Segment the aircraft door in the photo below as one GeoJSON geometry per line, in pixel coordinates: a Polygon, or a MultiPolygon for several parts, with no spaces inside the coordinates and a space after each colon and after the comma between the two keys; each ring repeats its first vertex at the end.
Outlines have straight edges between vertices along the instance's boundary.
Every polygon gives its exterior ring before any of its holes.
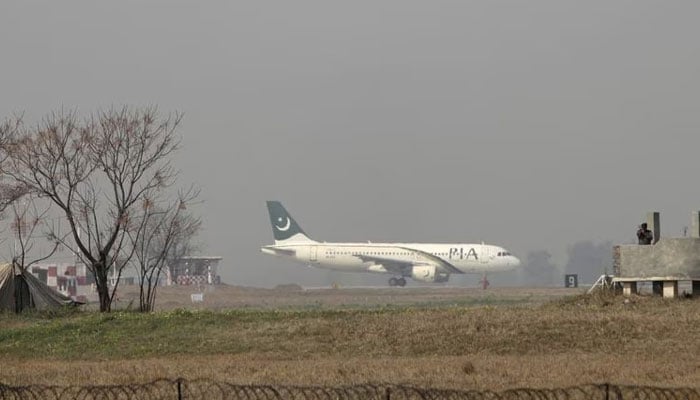
{"type": "Polygon", "coordinates": [[[483,245],[482,245],[479,259],[481,263],[488,263],[490,259],[491,255],[489,250],[490,250],[489,246],[483,245]]]}
{"type": "Polygon", "coordinates": [[[314,245],[312,245],[311,247],[310,245],[309,257],[309,261],[312,262],[317,262],[317,250],[318,246],[314,245]]]}

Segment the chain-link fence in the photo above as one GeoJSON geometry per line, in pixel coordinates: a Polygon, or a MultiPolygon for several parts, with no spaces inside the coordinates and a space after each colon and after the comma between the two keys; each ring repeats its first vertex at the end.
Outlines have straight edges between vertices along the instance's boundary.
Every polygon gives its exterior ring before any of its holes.
{"type": "Polygon", "coordinates": [[[0,385],[0,400],[10,399],[15,400],[66,400],[70,399],[91,400],[155,400],[210,399],[215,400],[236,399],[280,399],[317,400],[332,399],[336,400],[373,399],[381,400],[444,399],[476,400],[563,399],[569,400],[590,399],[612,400],[633,399],[655,400],[668,399],[700,399],[700,390],[689,388],[666,388],[635,386],[625,386],[605,384],[597,385],[586,385],[555,389],[530,389],[526,388],[501,391],[453,390],[439,389],[400,385],[361,385],[338,387],[315,387],[260,385],[239,385],[207,380],[162,379],[143,384],[95,386],[45,386],[39,385],[17,386],[0,385]]]}

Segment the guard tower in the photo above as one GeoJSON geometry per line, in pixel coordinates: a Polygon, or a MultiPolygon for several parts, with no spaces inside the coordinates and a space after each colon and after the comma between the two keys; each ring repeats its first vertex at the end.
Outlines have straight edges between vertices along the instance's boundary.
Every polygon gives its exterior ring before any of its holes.
{"type": "Polygon", "coordinates": [[[691,281],[693,294],[700,294],[700,212],[694,211],[692,216],[690,237],[672,238],[660,238],[660,217],[658,212],[651,212],[647,214],[648,229],[652,230],[654,239],[651,245],[624,244],[613,246],[613,265],[614,275],[613,282],[622,283],[624,295],[637,294],[637,282],[653,282],[653,288],[666,298],[674,298],[678,296],[678,281],[691,281]]]}

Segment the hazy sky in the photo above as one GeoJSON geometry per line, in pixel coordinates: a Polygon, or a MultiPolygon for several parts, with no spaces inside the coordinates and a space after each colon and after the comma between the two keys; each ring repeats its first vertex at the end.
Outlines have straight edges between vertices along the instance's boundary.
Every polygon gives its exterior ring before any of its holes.
{"type": "Polygon", "coordinates": [[[677,236],[690,221],[690,211],[700,209],[700,187],[697,183],[700,137],[700,1],[486,1],[128,1],[6,1],[0,2],[0,118],[22,111],[30,122],[59,107],[75,108],[84,113],[112,105],[158,105],[162,112],[184,111],[183,144],[175,164],[182,170],[182,183],[196,182],[202,187],[205,253],[224,257],[221,275],[229,283],[270,286],[285,282],[322,283],[331,275],[262,255],[258,247],[273,241],[264,200],[280,199],[310,236],[320,240],[486,242],[504,245],[523,258],[529,250],[546,249],[563,265],[567,247],[580,240],[632,241],[636,226],[650,209],[662,211],[662,233],[677,236]]]}

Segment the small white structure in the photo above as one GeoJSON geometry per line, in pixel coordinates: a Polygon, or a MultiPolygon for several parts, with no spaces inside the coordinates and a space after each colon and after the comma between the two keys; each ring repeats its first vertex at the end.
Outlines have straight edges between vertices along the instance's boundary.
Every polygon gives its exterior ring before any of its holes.
{"type": "Polygon", "coordinates": [[[612,289],[614,286],[614,276],[605,274],[602,274],[596,281],[587,292],[587,294],[591,294],[595,289],[599,287],[603,289],[612,289]]]}
{"type": "Polygon", "coordinates": [[[204,302],[204,293],[194,293],[192,294],[191,295],[191,299],[192,303],[204,302]]]}

